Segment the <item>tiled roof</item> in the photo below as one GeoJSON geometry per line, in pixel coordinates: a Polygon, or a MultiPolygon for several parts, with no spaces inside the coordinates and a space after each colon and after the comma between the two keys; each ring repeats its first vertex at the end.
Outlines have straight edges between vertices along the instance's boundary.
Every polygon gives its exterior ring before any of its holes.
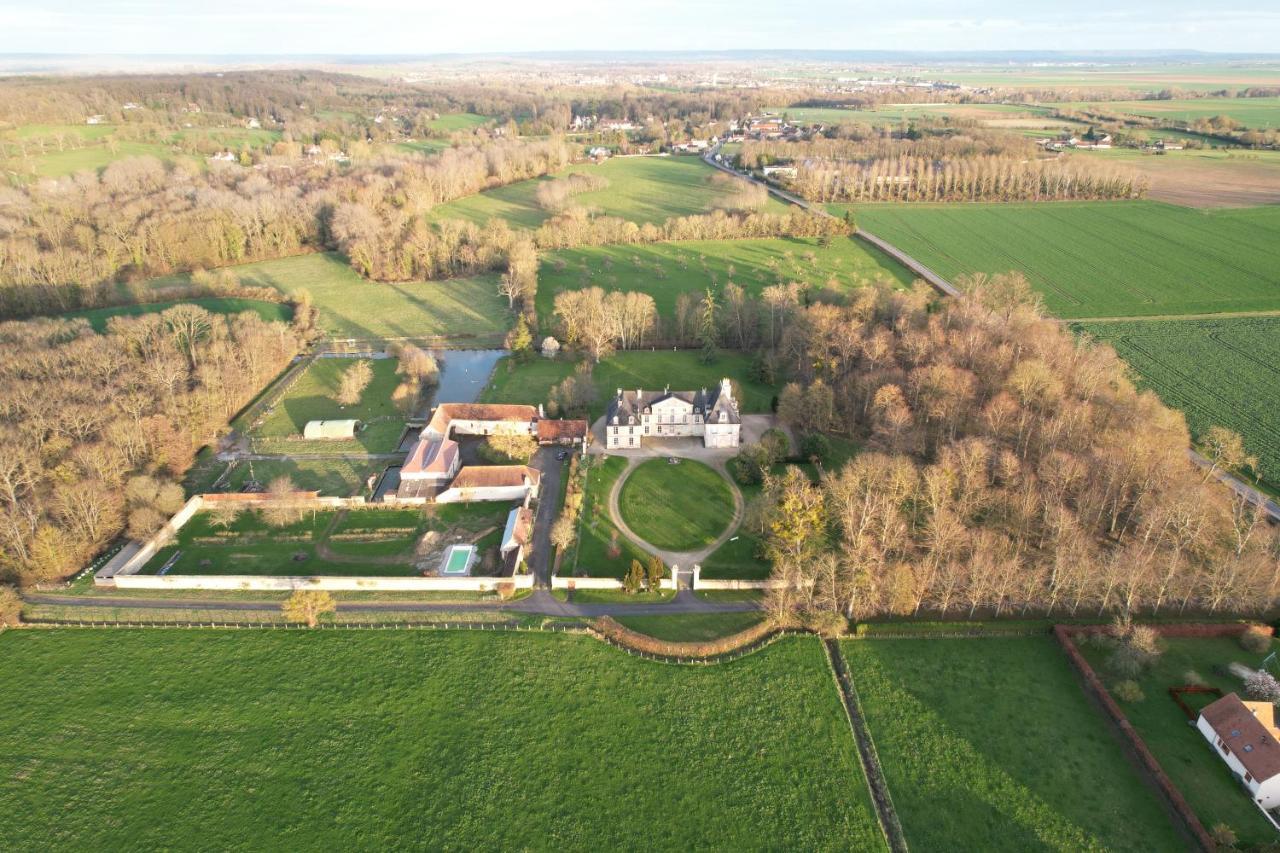
{"type": "Polygon", "coordinates": [[[457,443],[448,439],[437,439],[433,440],[422,438],[414,445],[401,469],[401,476],[434,473],[443,474],[449,471],[458,455],[459,447],[457,443]]]}
{"type": "Polygon", "coordinates": [[[537,422],[537,438],[541,441],[557,441],[563,439],[581,439],[586,436],[588,429],[588,424],[586,420],[564,420],[542,419],[537,422]]]}
{"type": "Polygon", "coordinates": [[[436,408],[426,430],[444,435],[450,422],[454,419],[489,421],[517,421],[532,422],[537,416],[538,412],[536,407],[528,405],[505,404],[451,403],[442,403],[436,408]]]}
{"type": "Polygon", "coordinates": [[[1269,703],[1242,701],[1237,694],[1231,693],[1205,707],[1201,714],[1233,754],[1253,777],[1260,782],[1280,774],[1280,745],[1277,741],[1274,706],[1269,703]]]}
{"type": "Polygon", "coordinates": [[[526,476],[533,484],[540,481],[540,472],[533,468],[521,465],[505,465],[501,466],[466,466],[461,469],[450,485],[450,489],[485,488],[516,486],[524,485],[526,476]]]}

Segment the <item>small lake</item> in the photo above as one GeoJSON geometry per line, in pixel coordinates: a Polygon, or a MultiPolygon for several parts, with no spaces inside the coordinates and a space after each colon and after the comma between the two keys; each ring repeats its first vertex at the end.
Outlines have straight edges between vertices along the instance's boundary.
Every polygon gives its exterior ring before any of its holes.
{"type": "Polygon", "coordinates": [[[429,407],[433,407],[441,403],[464,403],[475,402],[487,383],[497,362],[509,353],[505,349],[486,350],[435,350],[431,353],[437,360],[441,370],[440,381],[432,396],[429,407]]]}

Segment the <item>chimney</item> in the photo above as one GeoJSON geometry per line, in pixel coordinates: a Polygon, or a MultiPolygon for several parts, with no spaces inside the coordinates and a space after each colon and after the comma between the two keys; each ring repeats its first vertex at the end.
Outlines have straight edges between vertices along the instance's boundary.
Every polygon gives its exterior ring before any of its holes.
{"type": "Polygon", "coordinates": [[[623,390],[619,387],[616,392],[617,396],[617,399],[621,400],[623,396],[623,390]]]}

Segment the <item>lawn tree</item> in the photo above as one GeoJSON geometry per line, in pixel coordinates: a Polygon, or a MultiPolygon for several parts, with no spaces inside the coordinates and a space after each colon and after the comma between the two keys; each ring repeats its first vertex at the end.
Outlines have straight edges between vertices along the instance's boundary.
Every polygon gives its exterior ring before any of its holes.
{"type": "Polygon", "coordinates": [[[538,449],[537,441],[533,436],[510,427],[500,425],[493,434],[486,438],[483,447],[483,455],[489,460],[494,462],[527,464],[538,449]]]}
{"type": "Polygon", "coordinates": [[[710,363],[715,359],[719,342],[719,307],[714,291],[708,287],[700,301],[699,308],[697,330],[697,339],[702,348],[701,362],[710,363]]]}
{"type": "Polygon", "coordinates": [[[294,591],[282,606],[282,612],[289,622],[306,624],[310,628],[315,628],[323,615],[337,612],[337,604],[330,592],[322,590],[306,590],[300,589],[294,591]]]}
{"type": "Polygon", "coordinates": [[[553,524],[550,533],[550,540],[555,547],[563,551],[572,545],[576,537],[576,520],[567,512],[562,512],[553,524]]]}
{"type": "Polygon", "coordinates": [[[371,361],[364,359],[359,359],[353,363],[341,374],[337,388],[333,395],[333,399],[342,406],[353,406],[359,403],[364,391],[372,380],[373,374],[371,361]]]}
{"type": "Polygon", "coordinates": [[[647,587],[650,592],[656,592],[660,590],[661,586],[661,582],[665,573],[665,567],[661,559],[655,555],[651,555],[647,564],[647,587]]]}
{"type": "Polygon", "coordinates": [[[434,357],[428,352],[410,344],[401,344],[394,348],[393,353],[398,360],[397,373],[403,379],[392,394],[393,401],[400,410],[409,413],[417,412],[420,407],[424,390],[438,384],[440,373],[439,365],[434,357]]]}
{"type": "Polygon", "coordinates": [[[624,590],[629,594],[635,594],[641,591],[644,585],[645,577],[645,567],[637,560],[633,559],[627,572],[624,578],[624,590]]]}
{"type": "Polygon", "coordinates": [[[506,346],[518,360],[525,360],[533,354],[533,338],[528,323],[523,314],[518,316],[506,338],[506,346]]]}
{"type": "Polygon", "coordinates": [[[298,523],[306,516],[307,508],[297,494],[297,488],[289,475],[280,475],[271,480],[266,489],[266,500],[261,510],[264,521],[272,527],[285,527],[298,523]]]}

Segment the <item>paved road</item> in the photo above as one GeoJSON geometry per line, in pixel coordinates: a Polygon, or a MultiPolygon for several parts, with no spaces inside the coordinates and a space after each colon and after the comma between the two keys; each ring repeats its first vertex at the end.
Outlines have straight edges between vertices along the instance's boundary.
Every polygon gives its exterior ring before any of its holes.
{"type": "MultiPolygon", "coordinates": [[[[745,612],[760,610],[760,605],[753,601],[707,601],[686,590],[679,592],[671,602],[636,604],[620,603],[598,604],[577,604],[558,601],[547,590],[536,590],[529,597],[513,602],[421,602],[417,601],[339,602],[339,612],[468,612],[501,611],[564,617],[589,617],[631,615],[667,615],[745,612]]],[[[32,594],[25,597],[31,604],[66,605],[95,608],[128,608],[142,610],[183,609],[187,610],[276,612],[282,607],[280,601],[243,601],[114,597],[110,596],[90,597],[48,594],[32,594]]]]}
{"type": "Polygon", "coordinates": [[[554,558],[553,548],[550,539],[551,528],[559,511],[557,503],[562,480],[566,475],[567,462],[558,461],[555,457],[560,448],[548,447],[539,450],[532,462],[533,466],[541,472],[539,509],[534,524],[533,536],[527,561],[534,576],[536,585],[540,587],[549,587],[554,558]]]}
{"type": "MultiPolygon", "coordinates": [[[[1212,476],[1255,505],[1261,508],[1273,523],[1280,523],[1280,503],[1226,471],[1214,468],[1212,476]]],[[[1188,449],[1188,455],[1192,462],[1206,471],[1214,467],[1211,462],[1193,449],[1188,449]]]]}

